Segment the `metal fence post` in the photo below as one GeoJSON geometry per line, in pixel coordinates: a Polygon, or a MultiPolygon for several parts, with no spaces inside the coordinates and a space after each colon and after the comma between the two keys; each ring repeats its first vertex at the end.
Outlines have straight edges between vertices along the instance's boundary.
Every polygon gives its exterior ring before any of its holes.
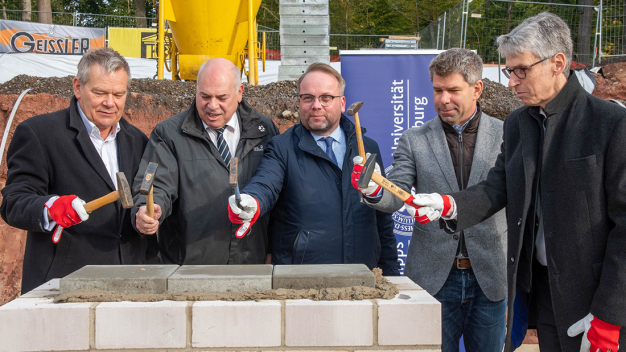
{"type": "Polygon", "coordinates": [[[603,0],[600,0],[600,15],[599,13],[600,18],[600,22],[599,41],[599,46],[598,59],[598,63],[601,63],[602,55],[602,43],[603,17],[603,0]]]}
{"type": "Polygon", "coordinates": [[[446,18],[447,12],[444,12],[444,21],[442,35],[442,46],[441,50],[444,50],[445,40],[445,36],[446,22],[446,18]]]}

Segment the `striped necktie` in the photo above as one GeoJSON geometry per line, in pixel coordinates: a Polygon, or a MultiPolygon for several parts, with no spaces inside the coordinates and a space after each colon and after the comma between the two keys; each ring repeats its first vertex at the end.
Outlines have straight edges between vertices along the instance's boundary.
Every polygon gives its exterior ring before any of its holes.
{"type": "Polygon", "coordinates": [[[217,147],[219,152],[227,167],[229,167],[231,156],[229,148],[223,136],[224,131],[226,128],[226,126],[223,127],[215,130],[217,134],[217,147]]]}
{"type": "Polygon", "coordinates": [[[325,141],[327,147],[325,151],[326,153],[334,164],[338,166],[338,162],[336,158],[336,156],[332,148],[332,146],[334,139],[331,137],[330,137],[321,138],[321,140],[325,141]]]}

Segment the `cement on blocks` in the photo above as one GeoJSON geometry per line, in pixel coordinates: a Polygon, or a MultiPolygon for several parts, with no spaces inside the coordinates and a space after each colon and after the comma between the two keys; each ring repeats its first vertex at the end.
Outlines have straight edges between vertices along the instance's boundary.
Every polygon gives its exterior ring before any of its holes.
{"type": "Polygon", "coordinates": [[[264,290],[270,290],[272,287],[272,277],[273,267],[270,263],[266,265],[186,265],[182,266],[168,278],[168,291],[173,293],[176,292],[234,292],[264,290]]]}
{"type": "Polygon", "coordinates": [[[374,287],[376,283],[376,279],[373,273],[363,264],[325,264],[321,265],[278,265],[274,266],[273,281],[273,289],[314,289],[335,288],[359,286],[370,287],[374,287]]]}
{"type": "Polygon", "coordinates": [[[76,290],[93,290],[114,291],[122,293],[159,294],[166,292],[167,286],[167,278],[180,266],[176,265],[89,265],[80,269],[65,277],[60,279],[59,288],[61,294],[76,290]]]}

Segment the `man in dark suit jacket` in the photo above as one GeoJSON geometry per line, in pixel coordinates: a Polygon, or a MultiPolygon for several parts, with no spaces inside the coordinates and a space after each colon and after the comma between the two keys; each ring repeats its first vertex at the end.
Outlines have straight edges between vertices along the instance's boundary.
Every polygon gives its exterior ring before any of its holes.
{"type": "Polygon", "coordinates": [[[78,72],[73,81],[74,95],[69,108],[47,114],[35,116],[19,124],[16,129],[7,154],[8,171],[6,185],[2,192],[1,217],[10,225],[28,231],[23,266],[22,293],[27,292],[53,278],[62,277],[88,264],[97,265],[142,263],[145,259],[145,238],[134,230],[130,223],[130,214],[117,202],[106,205],[90,214],[85,213],[82,199],[93,200],[117,189],[115,173],[120,171],[130,178],[136,173],[148,138],[122,118],[125,102],[130,86],[130,69],[124,58],[111,49],[98,49],[86,53],[78,64],[78,72]],[[64,230],[56,244],[50,236],[57,226],[64,230]]]}
{"type": "Polygon", "coordinates": [[[438,219],[444,213],[445,224],[448,229],[459,231],[483,221],[506,206],[508,232],[508,330],[505,350],[511,350],[511,332],[516,287],[529,294],[537,325],[540,351],[617,351],[619,345],[625,346],[626,339],[618,333],[626,323],[626,269],[623,263],[626,244],[626,113],[622,108],[588,94],[569,70],[573,47],[569,27],[558,17],[547,12],[526,20],[511,32],[498,38],[499,51],[506,59],[505,75],[510,76],[509,86],[513,87],[526,106],[511,113],[504,122],[504,140],[496,164],[485,181],[464,191],[446,196],[434,194],[415,196],[422,222],[438,219]]]}

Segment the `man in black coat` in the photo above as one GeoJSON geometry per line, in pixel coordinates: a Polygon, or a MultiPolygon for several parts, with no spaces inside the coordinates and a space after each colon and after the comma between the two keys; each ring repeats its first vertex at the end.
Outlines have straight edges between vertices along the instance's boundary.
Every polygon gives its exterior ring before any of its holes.
{"type": "Polygon", "coordinates": [[[2,191],[3,200],[0,209],[2,218],[11,226],[27,230],[27,240],[23,264],[22,293],[28,292],[51,279],[65,276],[86,265],[137,264],[145,262],[145,237],[136,233],[130,223],[130,214],[117,202],[106,205],[90,214],[85,212],[83,199],[89,201],[107,194],[117,189],[115,173],[121,171],[129,178],[136,173],[148,138],[122,118],[125,102],[130,86],[130,69],[124,58],[110,48],[88,51],[78,64],[78,72],[73,81],[74,95],[69,108],[47,114],[35,116],[19,124],[15,131],[7,153],[8,172],[6,185],[2,191]],[[61,231],[61,238],[51,238],[56,229],[61,231]]]}
{"type": "Polygon", "coordinates": [[[623,259],[626,249],[626,112],[623,108],[588,94],[569,70],[573,47],[569,27],[558,17],[547,12],[526,20],[511,32],[498,38],[499,53],[507,59],[504,74],[510,78],[509,84],[526,106],[511,113],[504,122],[504,140],[496,164],[485,181],[464,191],[450,195],[424,194],[416,196],[420,221],[437,220],[442,213],[447,221],[442,224],[452,231],[459,231],[479,223],[506,206],[508,229],[508,330],[505,350],[510,350],[516,288],[528,295],[535,317],[541,351],[617,351],[619,345],[626,346],[626,339],[618,333],[626,323],[626,270],[623,259]]]}
{"type": "Polygon", "coordinates": [[[132,210],[133,223],[138,231],[144,234],[153,234],[157,232],[160,258],[162,263],[183,265],[262,264],[268,260],[267,249],[268,244],[267,227],[269,216],[262,217],[246,236],[238,236],[234,225],[229,221],[226,207],[228,198],[233,192],[229,182],[231,157],[238,157],[238,181],[241,188],[252,178],[261,160],[266,146],[270,139],[279,133],[278,128],[269,118],[255,111],[243,98],[243,88],[240,69],[231,62],[223,58],[213,58],[199,68],[195,99],[188,109],[159,123],[152,132],[134,183],[135,195],[135,206],[132,210]],[[154,219],[147,216],[145,202],[146,197],[139,194],[139,188],[149,162],[155,162],[159,164],[154,180],[154,219]]]}

